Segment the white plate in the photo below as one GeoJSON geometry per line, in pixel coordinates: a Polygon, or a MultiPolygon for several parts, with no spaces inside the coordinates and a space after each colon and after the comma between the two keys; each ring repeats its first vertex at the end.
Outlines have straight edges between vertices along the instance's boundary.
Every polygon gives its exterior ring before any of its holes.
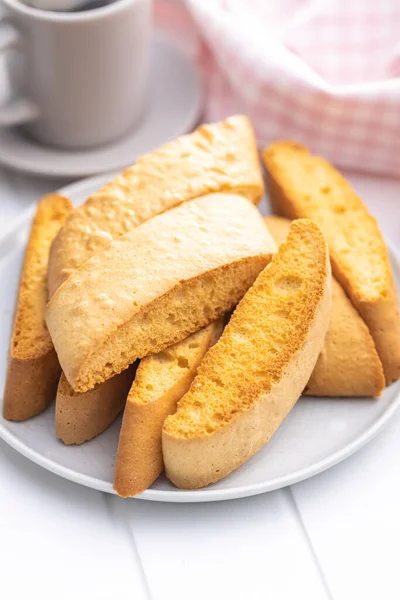
{"type": "MultiPolygon", "coordinates": [[[[150,489],[141,494],[140,498],[157,501],[182,502],[211,501],[245,497],[287,486],[316,474],[334,465],[358,450],[374,436],[391,417],[399,403],[400,393],[400,381],[387,388],[380,399],[327,399],[301,398],[272,439],[259,453],[225,479],[202,490],[194,491],[181,491],[172,486],[164,477],[160,477],[150,489]]],[[[112,488],[113,470],[119,432],[120,420],[112,425],[106,432],[82,446],[67,447],[55,438],[54,405],[44,413],[24,423],[11,423],[0,418],[0,436],[9,444],[26,457],[54,473],[81,484],[110,493],[114,493],[112,488]]],[[[18,284],[19,272],[29,228],[29,215],[13,233],[9,233],[0,245],[0,276],[3,292],[0,299],[0,311],[2,322],[0,345],[0,390],[4,385],[7,349],[15,296],[18,284]]],[[[76,183],[63,189],[62,193],[78,204],[111,177],[103,175],[76,183]]],[[[400,280],[400,259],[391,251],[392,262],[398,287],[400,280]]]]}
{"type": "Polygon", "coordinates": [[[58,176],[75,178],[121,168],[132,164],[140,156],[192,129],[198,121],[202,103],[202,95],[199,75],[193,63],[169,41],[158,34],[152,41],[148,89],[148,99],[141,121],[126,136],[107,146],[80,151],[74,150],[70,151],[43,145],[26,136],[20,128],[0,128],[0,163],[12,168],[38,175],[58,176]]]}

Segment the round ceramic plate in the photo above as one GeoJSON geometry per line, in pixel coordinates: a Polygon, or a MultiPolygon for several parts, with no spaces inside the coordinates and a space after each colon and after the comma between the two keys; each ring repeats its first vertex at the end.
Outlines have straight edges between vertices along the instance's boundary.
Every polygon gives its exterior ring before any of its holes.
{"type": "Polygon", "coordinates": [[[146,108],[139,123],[126,136],[107,146],[80,151],[74,150],[70,151],[43,145],[24,135],[22,128],[0,128],[0,163],[9,167],[38,175],[58,176],[76,178],[116,169],[120,169],[133,163],[140,156],[192,129],[198,121],[202,104],[202,97],[200,79],[196,68],[188,58],[166,39],[159,34],[153,39],[150,56],[150,65],[146,108]]]}
{"type": "MultiPolygon", "coordinates": [[[[226,478],[202,490],[190,491],[177,490],[167,479],[161,477],[139,497],[148,500],[174,502],[198,502],[221,500],[250,496],[287,486],[316,474],[336,464],[356,451],[373,438],[394,413],[400,399],[400,382],[388,387],[380,399],[345,399],[301,398],[268,444],[256,455],[226,478]]],[[[114,463],[118,440],[120,419],[105,432],[93,440],[80,446],[66,446],[55,438],[54,405],[41,415],[24,423],[8,422],[0,418],[0,436],[9,444],[26,457],[54,473],[78,483],[113,494],[112,486],[114,463]]],[[[4,386],[8,340],[15,296],[30,221],[29,216],[16,229],[0,242],[0,278],[4,289],[0,299],[0,311],[3,321],[0,352],[0,389],[4,386]]],[[[108,175],[89,179],[64,188],[61,192],[78,204],[112,176],[108,175]]],[[[391,251],[392,264],[398,287],[400,280],[400,259],[391,251]]]]}

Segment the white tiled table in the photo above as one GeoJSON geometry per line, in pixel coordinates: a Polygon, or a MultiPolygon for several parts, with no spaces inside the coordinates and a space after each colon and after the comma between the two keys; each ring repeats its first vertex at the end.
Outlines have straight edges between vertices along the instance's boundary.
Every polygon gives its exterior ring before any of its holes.
{"type": "MultiPolygon", "coordinates": [[[[400,600],[399,558],[400,554],[400,411],[381,434],[365,448],[343,463],[316,477],[286,489],[243,500],[197,505],[159,504],[136,500],[126,501],[70,483],[36,466],[0,441],[0,598],[5,600],[36,599],[110,599],[199,600],[204,598],[242,600],[400,600]]],[[[7,231],[26,209],[43,194],[58,187],[59,183],[26,177],[0,169],[0,235],[7,231]]],[[[400,247],[400,182],[353,177],[353,182],[377,217],[386,236],[400,247]]]]}

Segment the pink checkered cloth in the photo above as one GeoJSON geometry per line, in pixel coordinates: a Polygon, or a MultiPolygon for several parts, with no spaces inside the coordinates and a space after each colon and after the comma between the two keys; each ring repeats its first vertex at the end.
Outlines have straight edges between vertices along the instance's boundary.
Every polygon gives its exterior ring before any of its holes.
{"type": "Polygon", "coordinates": [[[237,112],[246,113],[252,118],[261,147],[276,139],[289,138],[300,142],[342,167],[396,176],[400,177],[400,0],[188,0],[183,4],[169,1],[157,4],[156,19],[174,31],[178,41],[195,56],[205,76],[206,98],[204,120],[213,121],[237,112]]]}

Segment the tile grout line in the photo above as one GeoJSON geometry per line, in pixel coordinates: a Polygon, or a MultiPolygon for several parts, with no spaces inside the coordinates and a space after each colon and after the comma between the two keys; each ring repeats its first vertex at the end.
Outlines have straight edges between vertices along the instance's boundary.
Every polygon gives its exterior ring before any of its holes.
{"type": "Polygon", "coordinates": [[[125,510],[123,515],[119,515],[120,511],[116,511],[113,505],[115,498],[106,492],[101,492],[106,508],[107,513],[113,523],[115,517],[119,518],[123,522],[124,530],[127,534],[130,540],[137,566],[139,571],[142,584],[147,600],[153,600],[153,597],[148,580],[137,545],[131,525],[127,518],[125,510]]]}
{"type": "Polygon", "coordinates": [[[297,517],[308,547],[310,551],[317,569],[322,584],[327,596],[328,600],[334,600],[333,595],[329,586],[323,569],[315,549],[308,532],[304,521],[299,508],[296,501],[292,490],[292,486],[288,486],[282,490],[287,497],[297,517]]]}

